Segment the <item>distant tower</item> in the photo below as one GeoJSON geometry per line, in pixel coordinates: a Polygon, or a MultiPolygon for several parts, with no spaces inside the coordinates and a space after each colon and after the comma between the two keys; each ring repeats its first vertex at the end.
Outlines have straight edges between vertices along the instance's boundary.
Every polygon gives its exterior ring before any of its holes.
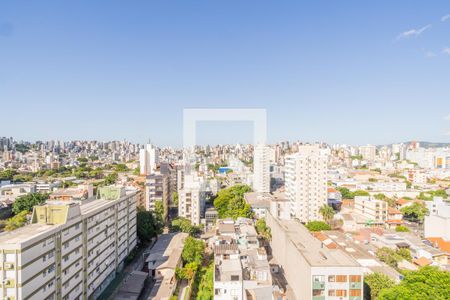
{"type": "Polygon", "coordinates": [[[150,144],[146,144],[143,149],[141,149],[139,154],[140,158],[140,174],[143,175],[149,175],[155,172],[157,165],[159,162],[159,152],[157,148],[150,144]]]}
{"type": "Polygon", "coordinates": [[[291,212],[291,216],[298,219],[302,222],[307,222],[317,220],[321,220],[322,218],[319,212],[320,207],[327,204],[327,167],[328,157],[318,145],[305,145],[299,147],[299,152],[285,157],[285,173],[286,197],[290,200],[291,212]]]}
{"type": "Polygon", "coordinates": [[[253,167],[254,171],[253,176],[253,189],[255,192],[268,193],[270,192],[270,147],[260,144],[255,146],[254,151],[253,167]]]}

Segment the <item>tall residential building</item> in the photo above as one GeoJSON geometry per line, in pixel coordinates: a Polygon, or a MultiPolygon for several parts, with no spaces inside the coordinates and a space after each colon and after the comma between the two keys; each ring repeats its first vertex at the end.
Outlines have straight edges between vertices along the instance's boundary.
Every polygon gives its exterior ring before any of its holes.
{"type": "Polygon", "coordinates": [[[203,190],[203,184],[197,176],[193,175],[186,175],[184,185],[183,183],[183,188],[178,191],[179,195],[179,201],[178,205],[179,209],[178,213],[180,217],[183,217],[189,219],[193,225],[199,225],[201,217],[205,207],[205,196],[203,190]]]}
{"type": "Polygon", "coordinates": [[[375,160],[376,156],[376,146],[372,145],[365,145],[367,146],[363,146],[359,147],[359,151],[363,159],[371,162],[375,160]]]}
{"type": "Polygon", "coordinates": [[[362,216],[370,222],[376,224],[384,224],[387,220],[388,209],[388,205],[386,201],[376,199],[372,196],[356,196],[354,200],[354,211],[362,216]]]}
{"type": "Polygon", "coordinates": [[[169,187],[169,183],[170,179],[168,175],[164,175],[159,172],[157,172],[147,176],[145,184],[145,195],[146,199],[145,202],[145,206],[147,210],[154,211],[156,207],[156,202],[160,201],[164,209],[165,214],[168,210],[169,200],[170,196],[169,187]]]}
{"type": "Polygon", "coordinates": [[[140,164],[140,174],[143,175],[149,175],[155,171],[158,163],[159,163],[159,153],[158,149],[154,146],[150,144],[146,144],[144,148],[140,150],[139,154],[140,164]]]}
{"type": "Polygon", "coordinates": [[[270,192],[270,159],[271,151],[270,147],[263,145],[259,144],[255,146],[254,151],[253,168],[254,166],[253,181],[253,190],[256,192],[266,193],[270,192]]]}
{"type": "Polygon", "coordinates": [[[78,202],[58,200],[48,201],[46,204],[34,207],[31,223],[13,231],[0,234],[0,263],[2,267],[0,274],[2,299],[18,300],[37,299],[90,299],[98,297],[115,277],[116,271],[122,269],[124,260],[136,244],[136,205],[137,191],[116,187],[107,187],[99,189],[99,199],[86,200],[82,203],[78,202]]]}
{"type": "Polygon", "coordinates": [[[291,216],[298,219],[302,222],[306,222],[323,219],[319,212],[320,207],[327,204],[327,167],[328,155],[317,145],[306,145],[300,146],[297,153],[285,157],[285,182],[286,198],[290,201],[291,211],[291,216]]]}

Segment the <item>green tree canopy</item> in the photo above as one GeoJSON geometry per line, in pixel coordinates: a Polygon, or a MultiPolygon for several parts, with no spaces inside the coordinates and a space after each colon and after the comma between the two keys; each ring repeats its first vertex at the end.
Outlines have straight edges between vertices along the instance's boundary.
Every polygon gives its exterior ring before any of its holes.
{"type": "Polygon", "coordinates": [[[185,263],[186,264],[194,262],[198,264],[196,265],[201,265],[205,248],[205,243],[201,240],[196,239],[190,236],[186,238],[182,253],[182,258],[185,263]]]}
{"type": "Polygon", "coordinates": [[[27,222],[27,217],[28,211],[21,211],[16,215],[10,218],[3,222],[5,226],[5,230],[8,231],[12,231],[20,227],[24,226],[27,222]]]}
{"type": "Polygon", "coordinates": [[[330,223],[333,219],[335,213],[333,208],[330,206],[326,204],[324,204],[321,208],[320,206],[319,213],[320,213],[327,224],[331,224],[330,223]]]}
{"type": "Polygon", "coordinates": [[[189,220],[185,218],[179,217],[171,221],[170,231],[175,232],[182,232],[187,233],[193,236],[198,234],[200,233],[202,228],[200,226],[196,226],[192,225],[190,220],[189,220]]]}
{"type": "Polygon", "coordinates": [[[423,204],[416,202],[412,204],[404,207],[400,209],[405,218],[406,219],[415,222],[421,222],[423,221],[426,214],[428,214],[428,210],[423,204]]]}
{"type": "Polygon", "coordinates": [[[234,219],[239,217],[252,218],[253,214],[251,207],[244,199],[244,193],[252,191],[250,187],[245,185],[237,185],[220,191],[214,201],[214,206],[218,212],[220,218],[225,218],[230,217],[234,219]]]}
{"type": "Polygon", "coordinates": [[[403,280],[399,284],[389,288],[381,290],[378,299],[381,300],[423,300],[421,299],[445,300],[450,299],[450,272],[440,270],[436,267],[427,266],[422,268],[417,271],[407,271],[403,280]]]}
{"type": "Polygon", "coordinates": [[[14,214],[18,214],[23,211],[25,211],[28,213],[32,211],[34,206],[37,205],[43,204],[47,200],[49,196],[48,194],[35,193],[31,193],[29,194],[28,194],[17,197],[15,201],[12,206],[12,210],[14,214]]]}
{"type": "Polygon", "coordinates": [[[390,288],[394,286],[395,282],[390,278],[386,275],[382,273],[373,273],[364,276],[365,290],[365,294],[366,294],[364,299],[371,300],[377,300],[378,296],[381,291],[381,290],[390,288]]]}
{"type": "Polygon", "coordinates": [[[271,238],[271,231],[270,227],[267,226],[265,219],[261,218],[256,221],[255,227],[258,234],[262,237],[267,240],[270,240],[271,238]]]}
{"type": "Polygon", "coordinates": [[[318,231],[322,231],[331,230],[331,226],[328,224],[324,222],[320,221],[313,221],[309,222],[305,225],[308,230],[314,232],[318,231]]]}
{"type": "Polygon", "coordinates": [[[199,300],[213,300],[214,298],[214,283],[213,279],[214,271],[214,265],[212,262],[207,268],[202,277],[200,282],[198,291],[196,299],[199,300]]]}
{"type": "Polygon", "coordinates": [[[162,232],[163,225],[153,213],[149,211],[147,211],[142,207],[137,207],[137,233],[138,237],[142,242],[146,243],[151,241],[151,239],[155,237],[162,232]]]}

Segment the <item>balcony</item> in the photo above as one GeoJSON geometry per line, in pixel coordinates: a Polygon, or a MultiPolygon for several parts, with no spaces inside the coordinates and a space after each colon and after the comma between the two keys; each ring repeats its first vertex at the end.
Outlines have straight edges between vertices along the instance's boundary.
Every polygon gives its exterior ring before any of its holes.
{"type": "Polygon", "coordinates": [[[315,300],[324,300],[327,298],[324,296],[313,296],[312,299],[315,300]]]}

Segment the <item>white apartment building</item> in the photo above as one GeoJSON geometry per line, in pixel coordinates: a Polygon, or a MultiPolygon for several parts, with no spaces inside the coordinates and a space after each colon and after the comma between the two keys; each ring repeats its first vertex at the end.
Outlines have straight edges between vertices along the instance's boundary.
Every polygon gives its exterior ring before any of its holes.
{"type": "Polygon", "coordinates": [[[450,241],[450,202],[445,201],[440,197],[434,197],[433,201],[426,201],[426,204],[429,211],[429,215],[425,216],[424,225],[424,234],[426,238],[441,238],[446,241],[450,241]]]}
{"type": "Polygon", "coordinates": [[[320,220],[322,217],[319,212],[320,207],[327,203],[327,167],[328,155],[320,149],[319,145],[308,145],[304,146],[300,146],[297,153],[285,157],[285,182],[286,198],[290,201],[291,211],[291,216],[296,218],[303,222],[308,222],[314,220],[320,220]]]}
{"type": "Polygon", "coordinates": [[[342,299],[355,300],[363,300],[363,280],[364,268],[354,259],[341,249],[329,249],[319,240],[312,236],[310,232],[297,220],[280,220],[275,218],[269,213],[266,218],[267,224],[271,229],[272,235],[271,245],[273,257],[282,268],[286,279],[295,296],[296,299],[307,300],[338,300],[342,299]]]}
{"type": "Polygon", "coordinates": [[[372,162],[375,160],[376,156],[376,146],[372,145],[367,145],[365,146],[360,146],[359,148],[359,152],[363,159],[368,161],[372,162]]]}
{"type": "Polygon", "coordinates": [[[388,213],[388,205],[386,201],[376,199],[372,196],[356,196],[354,200],[354,212],[358,213],[367,219],[372,221],[376,223],[382,223],[386,222],[388,213]]]}
{"type": "Polygon", "coordinates": [[[253,189],[255,192],[266,193],[270,192],[270,159],[271,151],[270,147],[265,145],[259,144],[255,146],[254,150],[253,169],[254,167],[253,180],[253,189]]]}
{"type": "Polygon", "coordinates": [[[106,187],[100,189],[100,199],[87,200],[81,204],[70,201],[48,201],[45,205],[35,206],[30,224],[12,231],[0,234],[0,263],[2,267],[0,274],[2,299],[16,300],[39,299],[96,299],[115,276],[116,270],[122,268],[124,259],[136,245],[136,205],[137,191],[116,187],[106,187]]]}
{"type": "Polygon", "coordinates": [[[201,220],[201,215],[204,210],[205,205],[205,201],[203,189],[203,184],[198,176],[192,175],[185,175],[184,180],[183,188],[178,191],[179,197],[179,203],[178,205],[179,209],[178,213],[180,217],[183,217],[189,219],[193,225],[199,225],[201,220]]]}
{"type": "Polygon", "coordinates": [[[154,146],[150,144],[146,144],[142,150],[141,148],[139,153],[140,165],[140,174],[143,175],[149,175],[155,171],[156,171],[157,164],[159,163],[159,150],[154,146]]]}
{"type": "Polygon", "coordinates": [[[3,185],[0,189],[0,201],[5,200],[15,201],[16,198],[27,194],[36,192],[36,186],[33,184],[26,183],[22,183],[20,184],[15,184],[3,185]]]}
{"type": "Polygon", "coordinates": [[[168,175],[164,175],[159,172],[157,172],[147,176],[145,184],[145,205],[147,210],[154,211],[156,202],[160,201],[165,209],[169,208],[168,207],[169,201],[170,196],[169,187],[170,180],[168,175]]]}

